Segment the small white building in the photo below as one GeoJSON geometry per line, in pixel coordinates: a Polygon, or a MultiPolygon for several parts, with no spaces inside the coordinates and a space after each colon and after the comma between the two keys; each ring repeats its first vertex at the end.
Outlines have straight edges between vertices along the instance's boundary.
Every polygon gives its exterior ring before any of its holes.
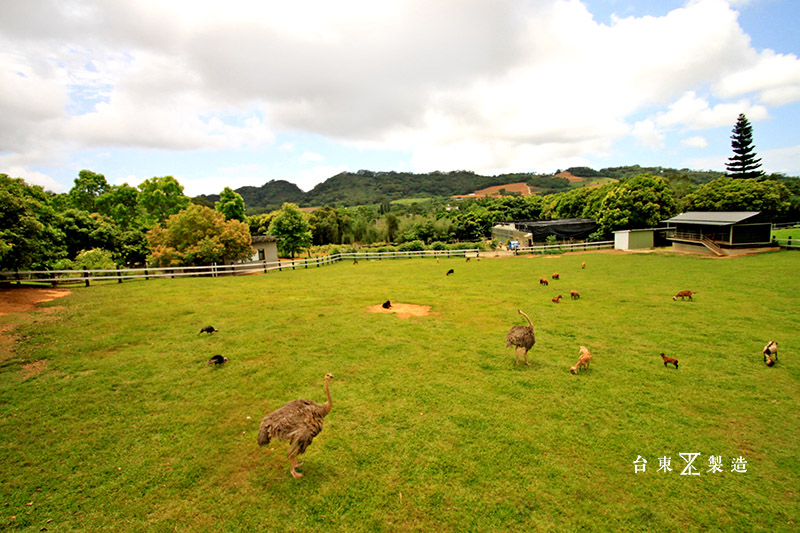
{"type": "Polygon", "coordinates": [[[259,236],[252,236],[251,245],[256,251],[252,259],[252,261],[278,262],[277,238],[271,235],[259,236]]]}

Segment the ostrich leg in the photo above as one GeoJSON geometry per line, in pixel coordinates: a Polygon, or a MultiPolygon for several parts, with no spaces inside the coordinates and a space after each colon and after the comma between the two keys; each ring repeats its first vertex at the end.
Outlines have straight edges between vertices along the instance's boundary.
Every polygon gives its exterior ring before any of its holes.
{"type": "Polygon", "coordinates": [[[303,477],[303,473],[296,472],[296,468],[302,465],[302,463],[298,464],[297,459],[296,457],[292,457],[291,460],[291,474],[294,478],[298,478],[303,477]]]}

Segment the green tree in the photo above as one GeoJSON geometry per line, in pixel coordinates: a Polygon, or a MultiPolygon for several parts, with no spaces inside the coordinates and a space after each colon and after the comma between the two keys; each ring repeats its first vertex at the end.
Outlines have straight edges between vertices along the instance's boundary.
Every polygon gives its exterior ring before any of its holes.
{"type": "Polygon", "coordinates": [[[234,220],[226,220],[223,214],[215,210],[200,205],[191,205],[180,212],[169,217],[164,226],[154,226],[147,235],[150,252],[148,261],[159,266],[208,265],[216,262],[245,260],[251,258],[254,252],[251,245],[251,238],[247,225],[242,222],[234,220]]]}
{"type": "Polygon", "coordinates": [[[755,147],[753,143],[753,132],[751,124],[744,114],[740,114],[733,130],[733,135],[731,136],[734,155],[730,158],[726,164],[727,172],[727,177],[742,179],[760,178],[764,175],[763,171],[759,170],[761,166],[760,159],[756,158],[755,147]]]}
{"type": "Polygon", "coordinates": [[[39,186],[28,185],[21,178],[11,178],[5,174],[0,174],[0,270],[25,269],[41,269],[64,257],[62,240],[63,236],[55,224],[57,216],[50,202],[50,196],[39,186]]]}
{"type": "Polygon", "coordinates": [[[74,260],[81,251],[93,249],[104,249],[116,254],[120,253],[120,244],[121,232],[110,220],[97,213],[92,213],[76,208],[70,208],[58,214],[55,224],[63,234],[68,259],[74,260]]]}
{"type": "Polygon", "coordinates": [[[281,209],[276,215],[272,221],[269,228],[269,233],[278,238],[278,247],[280,252],[284,255],[290,255],[293,259],[296,253],[309,247],[312,242],[312,238],[310,226],[306,214],[301,211],[296,204],[290,203],[284,203],[281,209]]]}
{"type": "Polygon", "coordinates": [[[701,211],[761,211],[768,220],[780,220],[791,208],[792,195],[788,188],[780,182],[772,181],[740,180],[729,178],[719,178],[700,187],[693,193],[686,196],[687,209],[701,211]]]}
{"type": "Polygon", "coordinates": [[[225,215],[226,219],[231,220],[236,220],[244,222],[246,218],[245,213],[246,209],[244,200],[241,195],[236,192],[229,187],[225,187],[220,194],[220,200],[215,203],[215,209],[225,215]]]}
{"type": "Polygon", "coordinates": [[[338,211],[332,207],[328,206],[323,207],[315,210],[310,214],[309,219],[312,235],[312,241],[314,245],[337,244],[341,243],[342,233],[340,215],[338,211]]]}
{"type": "Polygon", "coordinates": [[[246,222],[249,227],[251,235],[269,235],[269,227],[273,219],[277,215],[278,211],[271,211],[273,212],[259,214],[247,217],[246,222]]]}
{"type": "Polygon", "coordinates": [[[189,198],[183,194],[183,187],[173,176],[157,177],[146,180],[139,185],[139,204],[144,210],[148,225],[161,224],[171,215],[176,214],[188,206],[191,202],[189,198]]]}
{"type": "Polygon", "coordinates": [[[90,213],[98,211],[95,205],[96,200],[110,189],[110,186],[106,180],[105,176],[88,170],[81,170],[78,177],[74,181],[74,185],[68,194],[69,203],[73,207],[90,213]]]}
{"type": "Polygon", "coordinates": [[[399,224],[398,219],[393,213],[387,212],[385,219],[385,225],[386,241],[390,243],[395,241],[397,237],[399,228],[399,224]]]}
{"type": "Polygon", "coordinates": [[[122,230],[127,230],[140,226],[143,210],[139,204],[139,191],[134,187],[132,187],[126,184],[116,186],[112,186],[95,199],[95,205],[96,211],[110,219],[122,230]]]}
{"type": "Polygon", "coordinates": [[[543,200],[541,216],[548,219],[569,218],[588,218],[597,219],[599,215],[600,205],[603,199],[610,191],[617,187],[619,183],[613,183],[597,187],[581,187],[562,193],[545,196],[543,200]]]}
{"type": "Polygon", "coordinates": [[[664,178],[644,174],[624,181],[607,193],[601,203],[599,217],[597,221],[603,233],[608,234],[615,230],[653,227],[676,213],[677,208],[672,189],[664,178]]]}

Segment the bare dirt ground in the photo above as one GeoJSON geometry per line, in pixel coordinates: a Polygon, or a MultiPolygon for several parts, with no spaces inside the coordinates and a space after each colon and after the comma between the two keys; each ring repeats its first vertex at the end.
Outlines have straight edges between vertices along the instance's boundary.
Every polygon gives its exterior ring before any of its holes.
{"type": "MultiPolygon", "coordinates": [[[[38,304],[66,296],[70,294],[70,290],[62,289],[30,288],[1,288],[0,293],[0,316],[22,312],[28,312],[36,310],[38,304]]],[[[14,356],[14,346],[17,340],[14,333],[19,324],[12,322],[0,324],[0,361],[4,361],[14,356]]],[[[23,362],[21,369],[23,379],[27,379],[43,372],[47,369],[47,360],[36,360],[32,362],[23,362]]]]}
{"type": "Polygon", "coordinates": [[[28,288],[2,288],[0,291],[0,317],[11,313],[29,311],[35,310],[38,304],[49,301],[69,295],[70,291],[66,289],[28,288]]]}
{"type": "Polygon", "coordinates": [[[393,302],[390,309],[384,309],[381,304],[368,307],[368,310],[373,313],[382,313],[387,314],[394,313],[400,318],[408,318],[414,316],[425,316],[430,314],[431,306],[400,303],[395,303],[393,302]]]}

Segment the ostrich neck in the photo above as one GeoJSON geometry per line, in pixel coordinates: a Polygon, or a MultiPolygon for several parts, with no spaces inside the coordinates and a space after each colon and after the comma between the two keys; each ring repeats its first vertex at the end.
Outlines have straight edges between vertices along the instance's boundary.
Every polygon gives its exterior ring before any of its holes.
{"type": "Polygon", "coordinates": [[[325,389],[327,397],[327,402],[323,405],[326,414],[330,412],[332,407],[332,400],[329,388],[329,381],[330,380],[326,379],[325,384],[325,389]]]}

